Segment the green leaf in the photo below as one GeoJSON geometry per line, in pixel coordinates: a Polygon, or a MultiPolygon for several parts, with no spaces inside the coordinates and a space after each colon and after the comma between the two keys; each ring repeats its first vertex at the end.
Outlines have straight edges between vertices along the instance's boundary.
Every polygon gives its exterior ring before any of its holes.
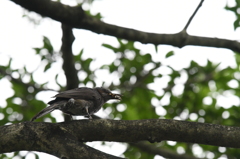
{"type": "Polygon", "coordinates": [[[62,85],[58,82],[57,77],[58,79],[59,74],[56,74],[55,77],[55,81],[57,85],[61,88],[62,88],[62,85]]]}
{"type": "Polygon", "coordinates": [[[10,68],[12,62],[12,58],[10,58],[7,66],[5,67],[10,68]]]}
{"type": "Polygon", "coordinates": [[[50,70],[51,64],[52,63],[47,63],[47,65],[45,65],[44,70],[45,73],[49,68],[50,70]]]}
{"type": "Polygon", "coordinates": [[[174,55],[174,53],[175,52],[171,51],[169,52],[165,55],[165,59],[166,58],[170,57],[174,55]]]}
{"type": "Polygon", "coordinates": [[[52,54],[54,50],[52,45],[49,39],[45,36],[44,35],[43,40],[44,46],[43,47],[48,50],[49,53],[52,54]]]}
{"type": "Polygon", "coordinates": [[[158,45],[154,45],[156,53],[158,52],[158,45]]]}
{"type": "Polygon", "coordinates": [[[101,20],[103,17],[101,14],[102,13],[93,14],[89,11],[91,10],[88,10],[84,12],[86,13],[86,14],[97,19],[101,20]]]}
{"type": "Polygon", "coordinates": [[[109,49],[115,51],[113,52],[117,52],[118,49],[113,46],[112,46],[108,44],[102,44],[102,46],[109,49]]]}
{"type": "Polygon", "coordinates": [[[41,48],[32,48],[35,50],[36,54],[40,54],[40,51],[43,49],[41,48]]]}

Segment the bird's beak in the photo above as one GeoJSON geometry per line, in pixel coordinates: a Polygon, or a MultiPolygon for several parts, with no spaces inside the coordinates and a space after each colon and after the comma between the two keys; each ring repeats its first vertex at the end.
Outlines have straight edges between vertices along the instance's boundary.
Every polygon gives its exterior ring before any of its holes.
{"type": "Polygon", "coordinates": [[[122,95],[120,94],[113,94],[114,99],[121,100],[122,98],[121,99],[122,95]]]}

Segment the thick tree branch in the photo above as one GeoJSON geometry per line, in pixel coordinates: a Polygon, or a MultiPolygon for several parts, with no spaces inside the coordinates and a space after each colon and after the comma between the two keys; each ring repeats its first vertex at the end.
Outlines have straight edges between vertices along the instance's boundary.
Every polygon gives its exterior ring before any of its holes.
{"type": "MultiPolygon", "coordinates": [[[[168,149],[165,149],[161,147],[157,147],[154,145],[148,143],[144,141],[139,141],[141,142],[133,143],[129,143],[130,146],[133,146],[139,148],[141,150],[151,154],[158,155],[159,155],[166,158],[173,159],[201,159],[196,157],[195,157],[185,154],[178,154],[175,152],[168,149]]],[[[101,118],[97,116],[93,115],[92,117],[94,116],[94,119],[101,119],[101,118]]]]}
{"type": "Polygon", "coordinates": [[[63,61],[63,68],[66,78],[67,84],[66,88],[67,90],[77,88],[79,83],[79,80],[77,75],[77,71],[75,67],[74,56],[72,52],[72,45],[75,39],[72,30],[72,28],[64,24],[62,24],[62,34],[63,32],[62,39],[62,44],[61,49],[63,61]]]}
{"type": "Polygon", "coordinates": [[[72,132],[68,130],[64,127],[58,125],[52,126],[55,124],[44,123],[39,123],[27,122],[6,126],[0,127],[1,131],[0,132],[0,153],[19,151],[23,150],[44,152],[55,156],[60,158],[71,159],[81,159],[92,158],[115,159],[121,159],[117,157],[103,153],[103,152],[96,150],[78,141],[78,140],[74,134],[78,132],[72,133],[72,132]]]}
{"type": "Polygon", "coordinates": [[[225,48],[240,53],[240,42],[224,39],[210,38],[206,37],[190,36],[186,32],[182,32],[175,34],[160,34],[144,32],[132,29],[117,26],[105,23],[95,18],[89,16],[85,14],[81,6],[73,7],[61,4],[61,3],[48,0],[10,0],[29,10],[51,18],[55,20],[63,23],[75,28],[90,30],[96,33],[114,36],[120,38],[134,41],[138,41],[142,43],[151,43],[155,45],[162,44],[173,45],[171,46],[182,47],[188,45],[203,46],[210,47],[225,48]]]}
{"type": "Polygon", "coordinates": [[[90,153],[92,152],[85,149],[91,150],[92,149],[82,147],[81,142],[90,141],[106,141],[129,142],[136,142],[144,140],[147,140],[151,142],[159,142],[165,140],[169,140],[181,142],[195,143],[236,148],[240,148],[240,128],[238,127],[225,126],[213,124],[189,122],[185,121],[181,121],[162,119],[136,120],[137,121],[124,121],[106,120],[99,119],[97,120],[83,120],[51,124],[53,123],[47,123],[27,122],[0,127],[0,153],[24,150],[44,152],[58,156],[75,154],[75,151],[81,154],[86,155],[97,153],[99,152],[90,153]]]}

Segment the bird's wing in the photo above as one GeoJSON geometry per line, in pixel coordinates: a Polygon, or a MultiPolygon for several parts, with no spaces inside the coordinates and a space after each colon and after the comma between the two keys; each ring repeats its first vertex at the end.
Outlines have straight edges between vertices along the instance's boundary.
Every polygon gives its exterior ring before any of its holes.
{"type": "Polygon", "coordinates": [[[53,97],[66,98],[80,99],[89,100],[94,100],[100,98],[100,94],[94,89],[85,87],[80,87],[82,88],[78,88],[61,92],[53,97]]]}

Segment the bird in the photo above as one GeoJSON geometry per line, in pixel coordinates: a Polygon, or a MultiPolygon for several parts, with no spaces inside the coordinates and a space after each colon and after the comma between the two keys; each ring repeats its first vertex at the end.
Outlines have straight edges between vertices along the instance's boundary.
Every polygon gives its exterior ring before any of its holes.
{"type": "Polygon", "coordinates": [[[48,102],[49,106],[45,108],[35,115],[35,116],[30,120],[33,121],[57,109],[62,111],[62,112],[71,116],[86,116],[90,118],[88,119],[92,119],[91,115],[92,115],[100,110],[100,109],[107,101],[112,99],[121,100],[122,95],[120,94],[115,94],[113,93],[109,90],[105,88],[99,87],[92,88],[84,87],[80,87],[78,88],[77,88],[61,92],[52,97],[55,98],[55,99],[48,102]]]}

